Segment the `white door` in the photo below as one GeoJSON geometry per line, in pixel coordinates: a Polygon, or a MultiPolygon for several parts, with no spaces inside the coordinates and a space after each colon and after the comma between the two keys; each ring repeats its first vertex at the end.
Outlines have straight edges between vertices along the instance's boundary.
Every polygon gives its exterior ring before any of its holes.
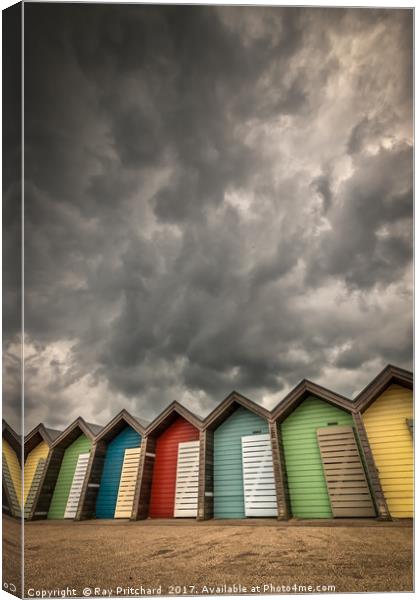
{"type": "Polygon", "coordinates": [[[90,453],[83,453],[79,455],[67,503],[64,518],[75,518],[83,485],[87,469],[90,453]]]}
{"type": "Polygon", "coordinates": [[[174,517],[197,517],[198,491],[199,465],[199,441],[179,443],[178,448],[176,483],[175,502],[174,517]]]}
{"type": "Polygon", "coordinates": [[[272,454],[271,443],[269,434],[261,434],[257,435],[245,436],[241,438],[242,442],[243,481],[244,489],[245,515],[248,517],[266,517],[277,516],[277,506],[272,454]]]}
{"type": "Polygon", "coordinates": [[[131,448],[125,450],[124,459],[121,475],[115,511],[114,518],[130,518],[132,514],[135,491],[139,466],[140,455],[141,449],[140,448],[131,448]]]}

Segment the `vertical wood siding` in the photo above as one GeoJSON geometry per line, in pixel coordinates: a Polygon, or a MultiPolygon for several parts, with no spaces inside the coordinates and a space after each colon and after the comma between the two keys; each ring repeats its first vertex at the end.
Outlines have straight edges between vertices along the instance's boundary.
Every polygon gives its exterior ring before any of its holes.
{"type": "Polygon", "coordinates": [[[114,518],[114,516],[124,459],[125,450],[131,448],[136,448],[140,447],[141,441],[141,437],[132,427],[127,426],[109,443],[107,448],[101,481],[96,504],[96,518],[114,518]]]}
{"type": "Polygon", "coordinates": [[[242,407],[238,407],[214,432],[214,518],[245,518],[243,480],[241,437],[251,435],[268,433],[268,423],[261,417],[242,407]]]}
{"type": "Polygon", "coordinates": [[[413,517],[413,458],[413,441],[406,419],[413,419],[413,396],[412,391],[397,385],[391,385],[382,395],[375,400],[362,416],[383,490],[391,516],[397,518],[413,517]]]}
{"type": "Polygon", "coordinates": [[[91,447],[91,442],[83,433],[65,450],[57,480],[48,513],[48,519],[63,519],[65,513],[67,502],[79,456],[79,454],[89,452],[91,447]]]}
{"type": "Polygon", "coordinates": [[[141,519],[145,519],[149,516],[150,504],[150,499],[155,456],[156,442],[155,438],[149,437],[145,437],[142,442],[140,456],[138,472],[137,473],[132,517],[134,520],[141,519]]]}
{"type": "Polygon", "coordinates": [[[317,428],[328,427],[330,423],[353,426],[352,416],[343,410],[315,397],[308,397],[290,414],[280,426],[283,445],[290,499],[291,509],[293,516],[303,518],[331,518],[332,514],[327,487],[324,476],[321,456],[317,439],[317,428]]]}
{"type": "Polygon", "coordinates": [[[150,517],[155,518],[170,518],[174,516],[175,493],[178,450],[179,442],[199,441],[199,430],[187,421],[179,416],[159,437],[156,442],[156,456],[153,471],[150,506],[150,517]]]}
{"type": "Polygon", "coordinates": [[[4,459],[7,465],[8,471],[13,489],[13,491],[16,497],[19,507],[21,507],[22,497],[21,467],[17,456],[15,452],[4,438],[2,442],[3,448],[3,453],[4,459]]]}

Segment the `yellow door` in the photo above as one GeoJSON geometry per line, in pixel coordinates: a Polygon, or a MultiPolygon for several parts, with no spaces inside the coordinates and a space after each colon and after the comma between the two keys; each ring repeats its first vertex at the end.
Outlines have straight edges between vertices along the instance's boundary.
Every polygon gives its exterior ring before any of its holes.
{"type": "Polygon", "coordinates": [[[394,384],[373,402],[363,415],[363,419],[376,465],[378,469],[381,483],[391,516],[397,518],[413,517],[413,441],[410,429],[410,423],[413,418],[413,391],[394,384]]]}
{"type": "Polygon", "coordinates": [[[125,450],[124,460],[122,469],[120,482],[114,517],[115,518],[130,518],[132,514],[134,497],[139,465],[141,448],[130,448],[125,450]]]}
{"type": "Polygon", "coordinates": [[[44,441],[42,441],[29,453],[26,459],[24,469],[24,503],[26,503],[29,491],[31,487],[38,463],[40,459],[45,459],[48,457],[49,449],[48,444],[44,441]]]}

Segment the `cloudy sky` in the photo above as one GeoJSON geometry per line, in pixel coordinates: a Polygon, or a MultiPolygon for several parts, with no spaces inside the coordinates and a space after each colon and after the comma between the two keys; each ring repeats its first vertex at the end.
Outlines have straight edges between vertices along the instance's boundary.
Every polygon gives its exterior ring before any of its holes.
{"type": "MultiPolygon", "coordinates": [[[[25,185],[26,430],[40,422],[63,428],[79,415],[103,425],[122,408],[151,420],[174,398],[204,416],[234,388],[270,409],[304,377],[352,397],[388,363],[412,368],[412,18],[411,11],[232,7],[25,5],[26,40],[25,185]]],[[[18,335],[12,320],[4,332],[9,370],[7,401],[12,402],[19,394],[13,374],[18,335]]]]}

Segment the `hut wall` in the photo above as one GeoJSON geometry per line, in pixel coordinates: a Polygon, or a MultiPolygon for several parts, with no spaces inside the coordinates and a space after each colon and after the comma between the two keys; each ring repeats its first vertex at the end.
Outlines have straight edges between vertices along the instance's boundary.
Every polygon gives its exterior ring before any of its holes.
{"type": "Polygon", "coordinates": [[[413,516],[414,489],[414,469],[413,440],[410,428],[413,417],[413,395],[412,390],[393,384],[369,406],[362,416],[383,490],[391,516],[395,518],[405,518],[413,516]]]}
{"type": "Polygon", "coordinates": [[[317,437],[317,429],[331,425],[353,425],[352,415],[343,410],[315,397],[307,397],[279,426],[283,447],[292,516],[303,518],[331,518],[332,514],[317,437]]]}
{"type": "Polygon", "coordinates": [[[109,442],[107,447],[101,481],[96,503],[96,518],[114,518],[115,511],[120,483],[121,475],[124,459],[125,450],[131,448],[138,448],[141,443],[141,437],[132,427],[127,426],[111,441],[109,442]]]}
{"type": "Polygon", "coordinates": [[[238,407],[214,432],[213,442],[214,446],[214,518],[245,518],[245,512],[242,461],[242,452],[241,437],[251,435],[268,433],[268,423],[261,417],[242,407],[238,407]]]}
{"type": "Polygon", "coordinates": [[[156,456],[153,471],[150,504],[150,517],[155,518],[169,518],[174,516],[177,462],[178,456],[178,446],[180,442],[199,441],[199,430],[182,417],[178,417],[156,440],[156,456]]]}
{"type": "Polygon", "coordinates": [[[78,460],[80,454],[90,452],[91,446],[91,442],[83,433],[71,444],[65,450],[60,469],[48,513],[48,519],[63,519],[65,512],[68,498],[72,485],[75,471],[78,460]]]}

